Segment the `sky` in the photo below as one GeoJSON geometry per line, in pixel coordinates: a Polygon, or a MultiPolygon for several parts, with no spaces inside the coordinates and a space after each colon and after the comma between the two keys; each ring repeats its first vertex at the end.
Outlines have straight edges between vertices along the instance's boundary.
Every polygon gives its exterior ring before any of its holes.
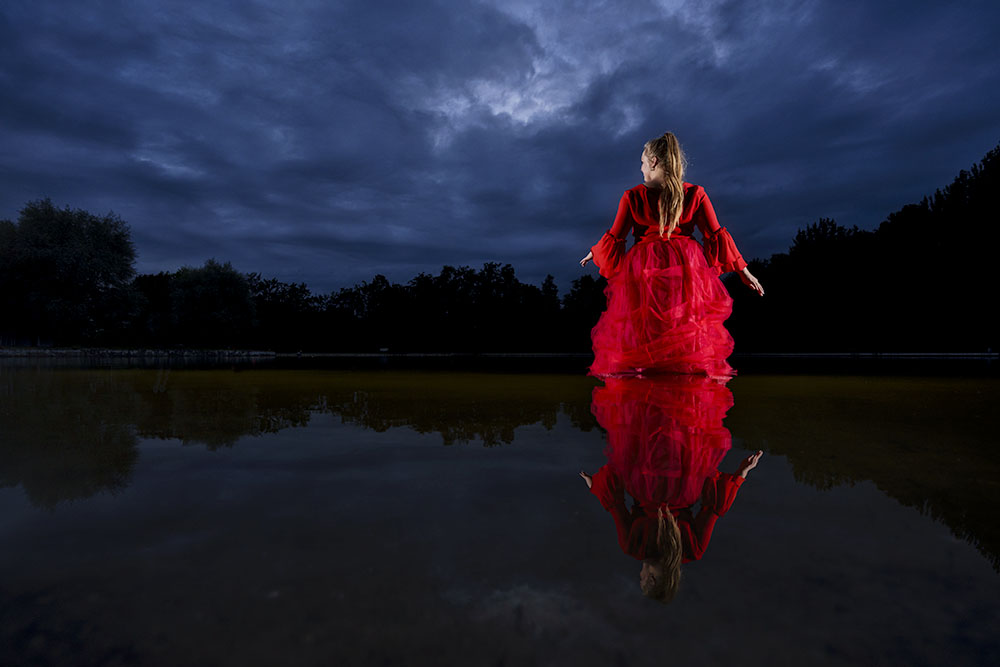
{"type": "Polygon", "coordinates": [[[323,293],[384,275],[396,283],[449,266],[512,263],[520,280],[537,284],[551,273],[564,293],[574,278],[597,270],[577,263],[611,224],[623,191],[641,182],[639,160],[643,142],[668,130],[676,133],[690,161],[685,180],[702,185],[746,258],[786,251],[797,230],[823,217],[872,230],[890,213],[944,186],[1000,143],[1000,6],[997,2],[638,0],[612,2],[265,0],[231,2],[6,0],[0,9],[0,219],[14,220],[27,202],[47,197],[56,205],[118,215],[130,224],[141,274],[200,265],[211,258],[323,293]]]}

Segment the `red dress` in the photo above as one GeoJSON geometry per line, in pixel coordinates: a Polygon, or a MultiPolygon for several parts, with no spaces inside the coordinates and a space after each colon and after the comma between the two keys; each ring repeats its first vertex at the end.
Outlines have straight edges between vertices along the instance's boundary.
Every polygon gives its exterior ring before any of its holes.
{"type": "Polygon", "coordinates": [[[720,225],[703,187],[684,182],[684,203],[679,223],[669,239],[659,236],[659,191],[641,184],[623,193],[614,224],[591,249],[596,266],[607,279],[607,308],[591,332],[595,357],[589,373],[597,376],[647,374],[656,372],[701,373],[713,376],[729,376],[735,373],[726,360],[733,350],[733,339],[722,323],[730,316],[733,302],[718,277],[723,272],[742,270],[746,265],[727,230],[720,225]],[[630,230],[637,242],[626,252],[625,241],[630,230]],[[692,237],[695,226],[701,231],[703,246],[692,237]]]}
{"type": "Polygon", "coordinates": [[[716,520],[730,508],[743,481],[743,477],[719,472],[718,467],[731,445],[731,434],[723,424],[725,414],[733,404],[732,393],[727,387],[708,378],[695,375],[676,375],[656,378],[607,378],[605,386],[594,388],[591,409],[601,427],[607,431],[608,445],[605,451],[608,461],[593,477],[591,490],[615,519],[620,548],[638,560],[656,556],[659,509],[673,513],[680,529],[683,548],[682,562],[700,559],[708,545],[716,520]],[[636,500],[630,512],[625,505],[625,492],[636,500]],[[695,514],[692,507],[700,501],[700,508],[695,514]]]}
{"type": "MultiPolygon", "coordinates": [[[[658,521],[656,509],[635,504],[630,512],[626,509],[622,482],[607,464],[594,474],[591,491],[597,496],[603,507],[611,513],[615,521],[619,544],[624,553],[639,560],[660,556],[655,539],[658,533],[658,521]]],[[[744,479],[737,475],[715,471],[712,476],[704,480],[700,509],[695,515],[690,507],[671,509],[680,530],[682,547],[682,563],[701,559],[707,548],[717,520],[729,510],[744,479]]]]}

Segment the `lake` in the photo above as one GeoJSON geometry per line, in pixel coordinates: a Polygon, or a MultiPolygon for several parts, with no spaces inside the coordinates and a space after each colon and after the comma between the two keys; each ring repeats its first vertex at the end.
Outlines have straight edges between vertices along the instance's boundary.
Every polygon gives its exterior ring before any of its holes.
{"type": "Polygon", "coordinates": [[[0,362],[0,665],[433,665],[886,664],[1000,664],[1000,464],[996,453],[1000,383],[995,370],[864,372],[835,363],[818,373],[801,367],[744,371],[726,385],[684,376],[601,382],[577,372],[525,372],[525,362],[466,372],[454,367],[313,367],[307,361],[214,367],[77,366],[33,360],[0,362]],[[668,605],[642,596],[639,562],[620,541],[618,529],[635,530],[649,501],[681,509],[677,521],[690,535],[676,595],[668,605]],[[627,504],[650,495],[629,516],[606,510],[578,473],[602,470],[627,504]],[[736,491],[733,472],[756,449],[765,453],[736,491]],[[705,495],[721,479],[735,495],[724,509],[705,495]]]}

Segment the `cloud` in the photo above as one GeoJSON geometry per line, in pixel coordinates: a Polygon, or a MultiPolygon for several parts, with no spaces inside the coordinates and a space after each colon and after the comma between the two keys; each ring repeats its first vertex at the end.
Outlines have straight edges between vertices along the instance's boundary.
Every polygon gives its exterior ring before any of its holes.
{"type": "Polygon", "coordinates": [[[870,229],[888,213],[940,187],[994,146],[1000,135],[1000,74],[993,65],[992,44],[1000,10],[985,2],[950,6],[898,3],[587,2],[280,3],[260,1],[196,6],[174,2],[20,3],[0,13],[0,91],[6,103],[0,109],[0,216],[13,218],[27,200],[50,195],[57,204],[120,213],[132,225],[143,271],[176,268],[215,256],[245,270],[306,282],[321,292],[371,278],[376,269],[398,282],[446,264],[513,263],[522,279],[536,281],[553,272],[563,290],[581,272],[575,262],[609,225],[621,192],[639,181],[638,153],[644,140],[671,128],[692,158],[688,179],[704,185],[746,256],[764,256],[786,249],[797,228],[825,215],[870,229]]]}

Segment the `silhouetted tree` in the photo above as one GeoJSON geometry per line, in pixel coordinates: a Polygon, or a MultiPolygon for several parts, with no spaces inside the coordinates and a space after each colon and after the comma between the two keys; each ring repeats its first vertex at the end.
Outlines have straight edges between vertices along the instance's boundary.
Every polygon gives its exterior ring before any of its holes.
{"type": "Polygon", "coordinates": [[[326,326],[337,334],[337,345],[342,349],[373,351],[386,348],[392,351],[463,352],[564,350],[565,346],[559,334],[561,329],[558,290],[552,277],[548,275],[541,287],[519,282],[510,264],[486,263],[480,271],[465,267],[444,266],[438,276],[421,273],[404,285],[389,282],[384,276],[376,276],[373,281],[334,292],[326,302],[326,326]]]}
{"type": "Polygon", "coordinates": [[[273,279],[263,279],[259,273],[249,273],[246,278],[254,306],[255,315],[253,339],[255,347],[280,351],[292,351],[322,347],[324,342],[321,331],[320,314],[323,310],[324,298],[312,295],[305,283],[286,283],[273,279]]]}
{"type": "Polygon", "coordinates": [[[99,217],[80,209],[56,208],[48,198],[27,203],[19,213],[18,222],[3,221],[0,226],[0,290],[3,294],[4,313],[0,326],[4,340],[26,342],[30,344],[92,342],[104,339],[109,330],[120,331],[129,315],[128,286],[134,275],[135,250],[128,225],[114,213],[99,217]]]}
{"type": "Polygon", "coordinates": [[[764,300],[748,294],[735,275],[725,281],[734,299],[734,313],[728,324],[739,351],[983,351],[1000,346],[1000,331],[991,316],[996,290],[990,254],[999,242],[996,220],[1000,219],[1000,145],[969,171],[962,170],[952,184],[889,215],[874,232],[842,227],[826,217],[798,232],[788,253],[775,254],[767,261],[752,263],[752,269],[768,290],[764,300]]]}
{"type": "Polygon", "coordinates": [[[160,272],[156,274],[145,274],[137,276],[133,282],[132,287],[135,303],[135,316],[131,323],[130,343],[143,347],[165,347],[174,343],[174,324],[172,315],[171,286],[171,273],[160,272]]]}
{"type": "Polygon", "coordinates": [[[221,264],[211,258],[201,268],[183,267],[170,277],[170,302],[175,341],[185,345],[199,347],[235,347],[244,343],[252,326],[254,311],[250,291],[246,277],[234,269],[229,262],[221,264]]]}
{"type": "Polygon", "coordinates": [[[14,223],[8,220],[0,220],[0,345],[15,345],[17,341],[17,320],[22,317],[20,295],[16,288],[18,264],[16,257],[16,239],[17,229],[14,223]]]}
{"type": "Polygon", "coordinates": [[[602,277],[595,278],[589,274],[573,280],[571,290],[563,297],[562,306],[563,327],[566,332],[565,340],[566,346],[565,351],[586,352],[591,350],[590,332],[606,307],[605,289],[608,282],[602,277]]]}

